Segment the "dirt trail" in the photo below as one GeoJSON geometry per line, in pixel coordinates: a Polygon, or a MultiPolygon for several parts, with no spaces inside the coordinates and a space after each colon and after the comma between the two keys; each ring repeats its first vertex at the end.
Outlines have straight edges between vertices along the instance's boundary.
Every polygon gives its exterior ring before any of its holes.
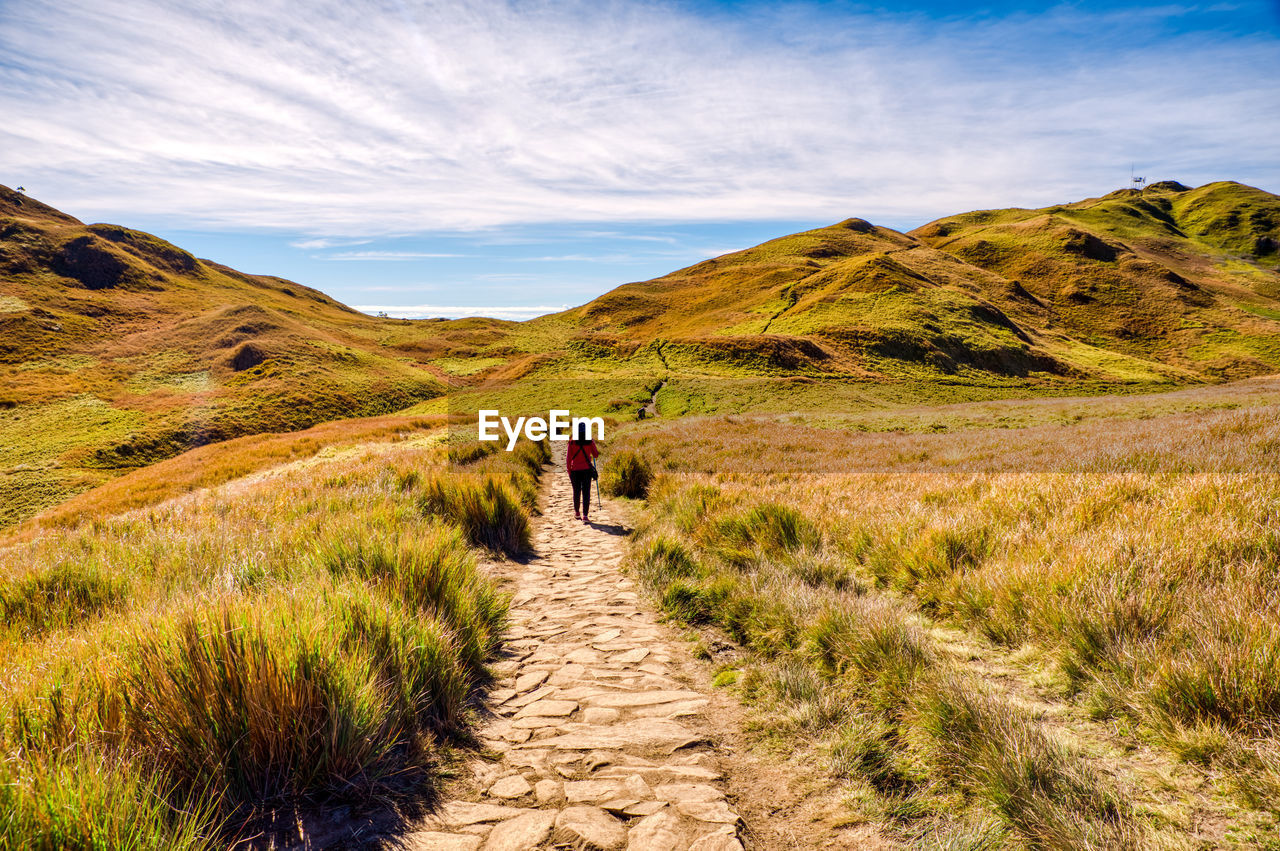
{"type": "Polygon", "coordinates": [[[573,518],[570,489],[559,459],[547,478],[545,515],[535,526],[536,559],[503,569],[514,593],[505,659],[496,666],[502,677],[491,697],[497,714],[480,732],[485,745],[501,758],[471,762],[475,790],[469,799],[450,800],[418,830],[401,838],[401,846],[418,851],[510,851],[549,848],[727,851],[743,848],[738,836],[740,818],[726,799],[719,758],[707,742],[707,709],[713,697],[689,686],[679,672],[688,653],[641,600],[634,583],[619,572],[626,530],[611,514],[609,505],[593,506],[590,527],[573,518]]]}

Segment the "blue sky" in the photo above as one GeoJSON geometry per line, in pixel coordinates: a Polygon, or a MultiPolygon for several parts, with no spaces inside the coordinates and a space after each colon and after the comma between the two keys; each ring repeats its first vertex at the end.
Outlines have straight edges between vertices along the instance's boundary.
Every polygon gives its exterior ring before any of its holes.
{"type": "Polygon", "coordinates": [[[530,2],[526,0],[222,0],[0,0],[0,179],[87,221],[110,221],[158,233],[199,254],[247,271],[289,276],[364,309],[408,316],[484,314],[523,318],[588,300],[622,282],[641,280],[779,235],[856,216],[905,230],[951,212],[1003,206],[1036,206],[1097,195],[1126,184],[1131,164],[1148,177],[1196,184],[1228,178],[1280,192],[1280,3],[1271,2],[1177,3],[966,3],[530,2]]]}

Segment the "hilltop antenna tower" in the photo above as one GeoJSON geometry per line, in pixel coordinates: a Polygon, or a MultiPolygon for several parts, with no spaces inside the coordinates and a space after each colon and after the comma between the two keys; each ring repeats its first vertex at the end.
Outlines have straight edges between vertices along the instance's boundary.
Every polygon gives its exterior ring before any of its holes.
{"type": "Polygon", "coordinates": [[[1130,188],[1136,190],[1140,190],[1146,185],[1146,178],[1142,176],[1135,176],[1133,164],[1131,168],[1130,188]]]}

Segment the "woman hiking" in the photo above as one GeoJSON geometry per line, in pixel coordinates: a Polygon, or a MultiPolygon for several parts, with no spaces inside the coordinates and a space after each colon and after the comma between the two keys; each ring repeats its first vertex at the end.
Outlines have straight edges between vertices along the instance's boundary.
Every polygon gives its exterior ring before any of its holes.
{"type": "Polygon", "coordinates": [[[584,524],[589,524],[590,487],[595,475],[593,459],[599,456],[599,452],[593,440],[589,438],[587,422],[579,422],[576,437],[569,442],[567,450],[567,468],[573,491],[574,513],[576,519],[581,519],[584,524]]]}

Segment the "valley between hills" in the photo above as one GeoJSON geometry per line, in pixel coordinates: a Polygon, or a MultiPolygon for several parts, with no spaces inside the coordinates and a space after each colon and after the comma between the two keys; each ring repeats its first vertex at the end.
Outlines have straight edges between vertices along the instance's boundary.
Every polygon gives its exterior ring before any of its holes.
{"type": "Polygon", "coordinates": [[[403,320],[365,316],[300,283],[235,271],[142,232],[78,219],[0,186],[0,613],[0,848],[343,847],[473,848],[1275,848],[1280,814],[1280,265],[1280,196],[1232,182],[1190,187],[1167,181],[1055,207],[964,212],[903,233],[855,218],[724,255],[535,320],[403,320]],[[607,418],[596,525],[571,523],[557,447],[523,441],[510,453],[475,439],[474,413],[485,406],[515,415],[562,407],[607,418]]]}

